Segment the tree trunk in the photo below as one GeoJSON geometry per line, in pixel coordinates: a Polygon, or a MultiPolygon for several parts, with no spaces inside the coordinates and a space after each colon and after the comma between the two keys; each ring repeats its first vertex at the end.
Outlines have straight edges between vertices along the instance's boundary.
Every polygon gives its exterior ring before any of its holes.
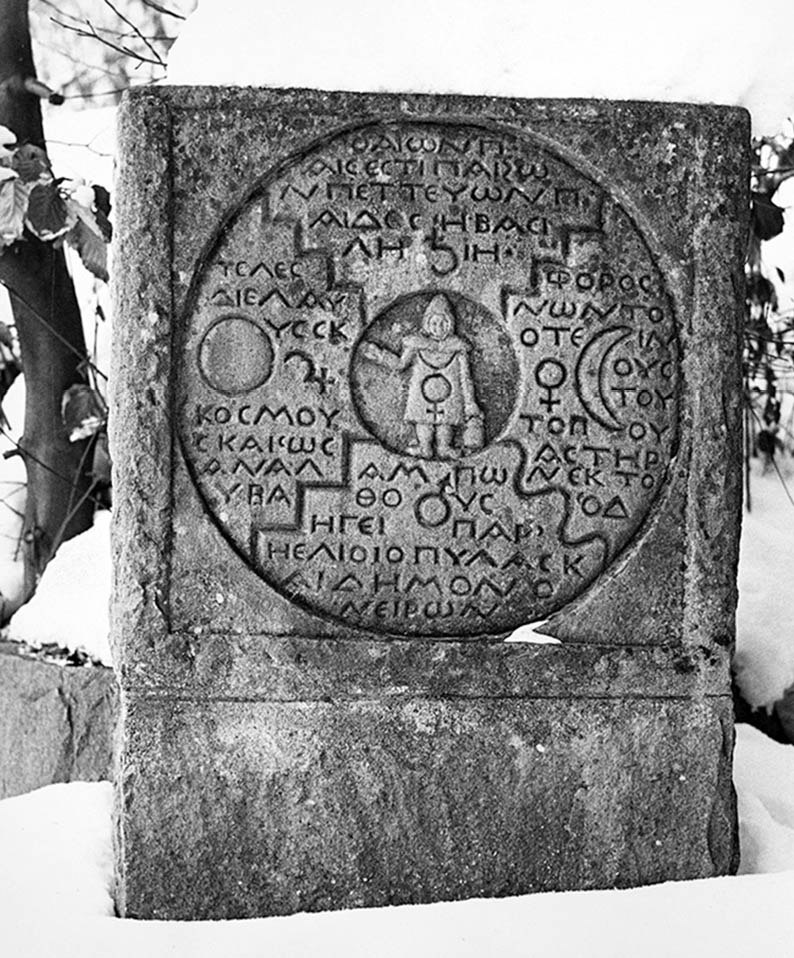
{"type": "MultiPolygon", "coordinates": [[[[70,443],[60,415],[63,392],[72,384],[84,381],[86,348],[78,303],[62,252],[31,236],[0,252],[0,281],[8,288],[20,347],[26,390],[24,435],[20,445],[27,472],[27,495],[23,531],[25,566],[25,596],[7,599],[0,615],[4,620],[31,595],[41,572],[61,541],[90,527],[92,518],[89,440],[70,443]]],[[[19,140],[45,147],[39,99],[24,90],[24,79],[35,76],[28,21],[28,0],[0,0],[0,120],[19,140]]]]}

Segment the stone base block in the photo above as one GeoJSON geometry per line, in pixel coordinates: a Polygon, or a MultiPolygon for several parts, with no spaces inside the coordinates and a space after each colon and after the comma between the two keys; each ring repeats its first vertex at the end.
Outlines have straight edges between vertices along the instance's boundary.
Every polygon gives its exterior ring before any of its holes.
{"type": "Polygon", "coordinates": [[[619,887],[724,874],[735,868],[736,826],[730,767],[732,733],[730,698],[716,697],[697,702],[665,699],[406,700],[392,703],[352,702],[171,701],[130,697],[126,717],[126,761],[120,785],[119,833],[123,891],[119,904],[126,916],[151,919],[236,918],[341,908],[514,895],[537,891],[619,887]]]}

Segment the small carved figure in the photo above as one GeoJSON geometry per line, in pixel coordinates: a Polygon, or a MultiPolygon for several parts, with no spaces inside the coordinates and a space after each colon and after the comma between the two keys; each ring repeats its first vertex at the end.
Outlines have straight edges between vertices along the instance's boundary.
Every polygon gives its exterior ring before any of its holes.
{"type": "Polygon", "coordinates": [[[469,344],[455,334],[455,320],[451,305],[444,294],[436,294],[429,303],[423,315],[420,332],[405,336],[399,356],[372,343],[363,344],[362,353],[369,361],[402,371],[409,370],[409,381],[403,421],[414,426],[415,438],[407,450],[420,458],[458,459],[462,449],[473,451],[484,446],[483,414],[477,403],[469,365],[469,344]],[[453,444],[459,436],[461,448],[453,444]]]}

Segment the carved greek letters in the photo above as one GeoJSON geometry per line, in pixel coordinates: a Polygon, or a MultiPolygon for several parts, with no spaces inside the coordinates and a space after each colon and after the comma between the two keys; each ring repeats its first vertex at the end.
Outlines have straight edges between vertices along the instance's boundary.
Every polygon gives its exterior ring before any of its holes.
{"type": "Polygon", "coordinates": [[[674,308],[658,263],[640,229],[603,184],[578,171],[575,161],[527,135],[483,125],[399,120],[342,130],[279,164],[232,217],[194,278],[181,336],[180,441],[191,476],[211,517],[240,554],[283,597],[318,615],[369,632],[413,636],[495,635],[552,613],[587,588],[634,538],[665,483],[677,447],[679,364],[674,308]]]}

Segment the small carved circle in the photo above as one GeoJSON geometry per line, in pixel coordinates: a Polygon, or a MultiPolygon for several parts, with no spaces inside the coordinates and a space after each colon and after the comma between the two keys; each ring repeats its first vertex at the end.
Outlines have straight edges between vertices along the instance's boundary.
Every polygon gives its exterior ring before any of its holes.
{"type": "Polygon", "coordinates": [[[201,342],[199,350],[199,366],[203,377],[210,387],[225,395],[239,395],[247,393],[263,385],[269,378],[273,369],[273,350],[269,337],[254,321],[242,316],[227,316],[219,319],[208,329],[201,342]]]}
{"type": "Polygon", "coordinates": [[[421,495],[416,501],[414,508],[414,513],[419,524],[425,528],[435,528],[441,526],[450,518],[450,507],[448,502],[442,495],[432,492],[421,495]]]}
{"type": "Polygon", "coordinates": [[[452,392],[452,387],[448,379],[442,375],[438,374],[434,374],[427,377],[422,381],[421,388],[422,394],[429,403],[437,404],[449,398],[452,392]]]}
{"type": "Polygon", "coordinates": [[[535,378],[539,385],[545,388],[552,389],[556,388],[562,385],[567,376],[567,371],[565,366],[560,362],[554,359],[544,359],[537,367],[535,374],[535,378]]]}

